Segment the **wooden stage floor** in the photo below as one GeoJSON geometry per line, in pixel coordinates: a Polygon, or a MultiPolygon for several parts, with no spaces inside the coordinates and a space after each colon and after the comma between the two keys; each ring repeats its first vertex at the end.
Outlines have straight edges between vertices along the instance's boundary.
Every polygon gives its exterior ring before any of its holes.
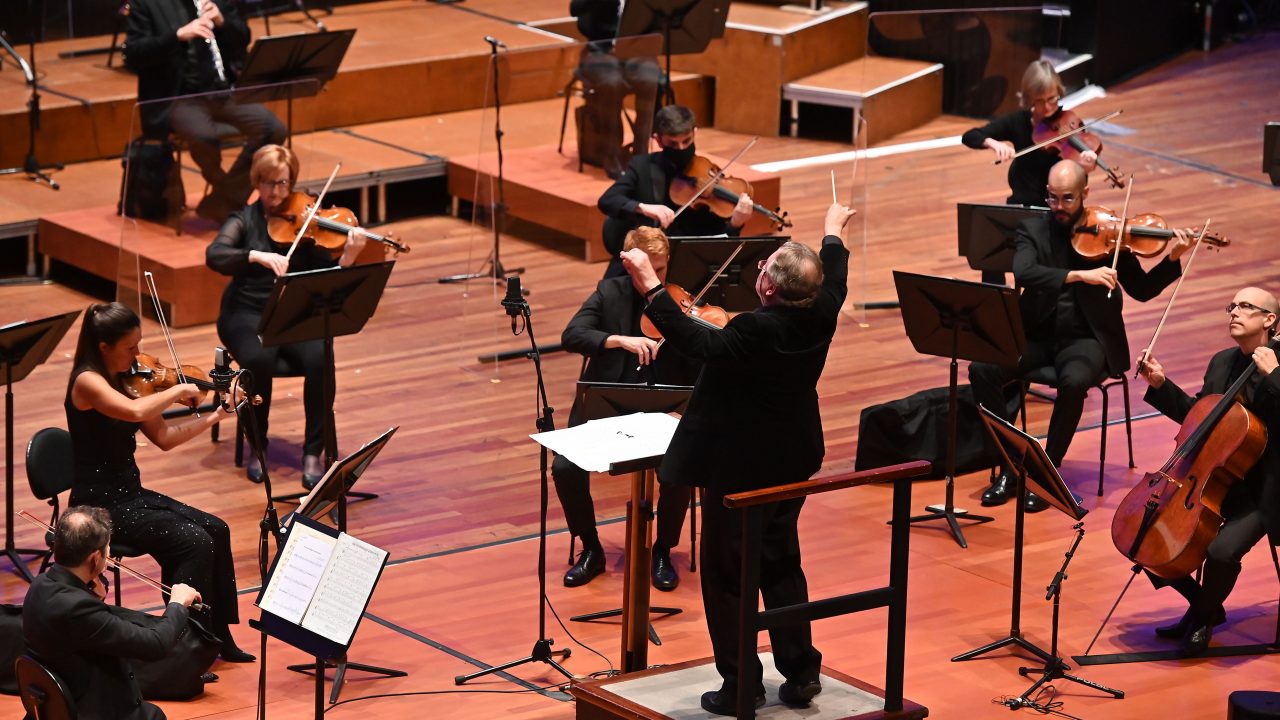
{"type": "MultiPolygon", "coordinates": [[[[339,443],[348,452],[393,424],[402,428],[361,482],[384,497],[352,506],[351,532],[390,551],[392,560],[352,649],[352,660],[410,670],[406,679],[351,679],[343,698],[386,693],[421,693],[347,704],[332,710],[335,717],[570,718],[574,707],[553,691],[535,691],[559,681],[540,666],[527,666],[454,695],[453,675],[526,655],[537,637],[537,451],[530,439],[536,410],[531,363],[480,364],[477,355],[527,346],[527,337],[511,338],[496,286],[439,286],[435,278],[480,267],[490,238],[461,220],[436,216],[393,225],[416,250],[400,259],[378,312],[363,334],[337,340],[339,443]]],[[[1123,124],[1135,133],[1110,139],[1104,156],[1138,175],[1132,209],[1161,212],[1174,224],[1196,224],[1208,216],[1233,245],[1219,254],[1201,254],[1162,337],[1159,355],[1173,377],[1193,389],[1210,353],[1228,345],[1221,308],[1240,285],[1273,285],[1280,254],[1273,241],[1277,192],[1256,169],[1262,131],[1280,82],[1270,66],[1280,39],[1270,35],[1207,55],[1192,53],[1126,83],[1081,109],[1089,117],[1124,106],[1123,124]],[[1186,107],[1211,107],[1217,112],[1189,118],[1186,107]]],[[[960,550],[938,523],[918,528],[912,534],[906,694],[940,718],[1005,716],[992,700],[1027,688],[1014,654],[954,665],[949,657],[1001,637],[1008,631],[1013,510],[995,508],[996,522],[967,529],[970,549],[960,550]]],[[[891,297],[890,268],[975,278],[954,253],[954,201],[1000,202],[1005,174],[982,154],[946,148],[860,161],[856,197],[865,222],[850,240],[860,248],[850,285],[856,300],[891,297]]],[[[1166,459],[1176,427],[1153,417],[1134,424],[1137,471],[1124,467],[1122,427],[1111,427],[1106,494],[1095,498],[1098,429],[1080,432],[1062,470],[1088,506],[1087,533],[1064,588],[1061,644],[1066,654],[1081,654],[1128,575],[1128,563],[1110,545],[1107,529],[1115,506],[1141,473],[1166,459]]],[[[867,406],[946,384],[947,361],[914,355],[894,311],[862,311],[850,305],[842,317],[820,390],[831,472],[849,467],[855,454],[859,411],[867,406]]],[[[1221,718],[1230,690],[1274,688],[1277,659],[1258,657],[1087,667],[1079,675],[1127,691],[1120,701],[1077,685],[1057,684],[1063,712],[1087,718],[1221,718]]],[[[887,575],[889,489],[873,486],[813,500],[801,520],[807,567],[815,597],[883,583],[887,575]]],[[[167,454],[144,446],[138,455],[146,485],[223,516],[232,528],[243,615],[251,617],[250,592],[256,584],[254,546],[263,493],[232,466],[232,447],[198,440],[167,454]]],[[[552,343],[602,271],[576,259],[580,244],[504,236],[503,263],[525,267],[537,337],[552,343]]],[[[610,571],[583,589],[559,586],[567,551],[562,514],[552,501],[547,593],[560,618],[620,604],[623,484],[598,477],[594,489],[610,571]]],[[[68,336],[47,363],[15,387],[16,508],[41,510],[26,489],[21,449],[38,428],[65,423],[61,407],[73,344],[68,336]]],[[[1069,521],[1051,511],[1028,518],[1022,627],[1033,642],[1048,647],[1050,609],[1042,595],[1070,542],[1069,521]]],[[[1266,643],[1276,630],[1276,582],[1266,550],[1254,549],[1228,606],[1229,621],[1213,639],[1217,644],[1266,643]]],[[[827,665],[872,683],[883,673],[883,613],[869,613],[818,623],[815,636],[827,665]]],[[[1140,580],[1129,592],[1095,651],[1163,649],[1150,630],[1183,610],[1171,591],[1155,592],[1140,580]]],[[[652,663],[672,663],[708,655],[696,574],[684,571],[680,589],[654,599],[685,610],[656,624],[665,644],[651,652],[652,663]]],[[[796,220],[795,237],[816,244],[833,167],[848,193],[848,161],[781,170],[783,205],[796,220]]],[[[217,665],[221,678],[198,702],[164,704],[170,718],[251,718],[257,666],[217,665]]],[[[296,485],[302,429],[300,380],[278,381],[270,460],[277,485],[296,485]]],[[[63,285],[3,286],[4,323],[82,308],[93,299],[63,285]]],[[[297,656],[273,641],[268,670],[270,716],[299,719],[310,714],[311,683],[283,668],[297,656]]],[[[573,624],[572,635],[604,656],[575,645],[567,667],[581,676],[618,664],[618,626],[573,624]]],[[[765,137],[748,158],[755,165],[848,150],[847,145],[765,137]]],[[[543,362],[551,402],[564,422],[580,360],[554,353],[543,362]]],[[[1164,299],[1126,306],[1126,319],[1135,353],[1152,333],[1164,299]]],[[[180,329],[175,338],[186,362],[205,362],[217,340],[212,325],[180,329]]],[[[729,157],[744,138],[700,130],[700,148],[729,157]]],[[[955,136],[966,123],[944,117],[906,139],[955,136]]],[[[957,481],[960,504],[975,508],[984,480],[976,474],[957,481]]],[[[26,586],[7,572],[0,579],[0,602],[21,602],[26,586]]],[[[154,604],[155,595],[126,580],[126,601],[137,608],[154,604]]],[[[915,506],[942,498],[941,483],[918,483],[915,506]]],[[[1119,207],[1124,195],[1095,185],[1089,201],[1119,207]]],[[[560,647],[574,642],[549,616],[548,631],[560,647]]],[[[0,700],[0,718],[19,717],[16,699],[0,700]]],[[[1044,430],[1048,407],[1034,404],[1031,426],[1044,430]]],[[[18,526],[19,545],[36,545],[40,533],[18,526]]],[[[1083,423],[1098,421],[1098,399],[1091,395],[1083,423]]],[[[236,635],[244,647],[257,646],[253,633],[241,625],[236,635]]],[[[1134,413],[1146,413],[1139,386],[1134,387],[1134,413]]],[[[682,571],[688,564],[687,544],[675,552],[682,571]]],[[[155,328],[147,327],[147,346],[160,347],[155,328]]]]}

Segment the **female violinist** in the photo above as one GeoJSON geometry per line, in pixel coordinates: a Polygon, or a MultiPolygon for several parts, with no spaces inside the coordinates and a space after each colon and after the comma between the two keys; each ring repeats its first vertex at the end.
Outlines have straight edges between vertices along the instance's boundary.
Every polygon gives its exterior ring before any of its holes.
{"type": "Polygon", "coordinates": [[[626,169],[598,200],[598,207],[607,216],[603,233],[606,252],[613,259],[605,273],[605,278],[625,275],[619,257],[627,231],[642,225],[662,228],[668,236],[727,235],[737,236],[753,213],[753,202],[747,193],[742,193],[727,219],[703,207],[691,207],[676,219],[675,212],[681,205],[671,199],[670,183],[685,172],[695,158],[696,117],[689,108],[677,104],[660,108],[655,117],[653,134],[660,151],[633,156],[626,169]]]}
{"type": "Polygon", "coordinates": [[[152,444],[166,451],[196,437],[230,414],[225,406],[196,418],[169,423],[161,415],[173,403],[198,401],[206,391],[186,382],[139,398],[126,392],[124,376],[133,368],[141,337],[140,319],[131,309],[118,303],[90,305],[83,320],[64,404],[72,442],[75,472],[69,505],[90,505],[108,509],[114,526],[114,539],[151,555],[160,565],[164,585],[184,583],[196,589],[210,607],[207,618],[198,616],[223,642],[221,657],[230,662],[250,662],[255,658],[238,648],[228,626],[238,622],[236,587],[228,525],[221,519],[141,486],[139,470],[134,457],[137,433],[140,429],[152,444]]]}
{"type": "MultiPolygon", "coordinates": [[[[290,198],[299,173],[299,162],[290,149],[277,145],[266,145],[255,153],[251,168],[251,181],[258,192],[258,200],[233,214],[207,249],[206,264],[215,271],[233,277],[223,295],[217,327],[219,338],[253,378],[253,391],[263,399],[253,410],[260,442],[266,443],[273,379],[278,356],[303,369],[305,428],[302,459],[302,482],[308,489],[318,482],[324,471],[320,456],[323,446],[323,420],[332,407],[333,397],[323,398],[324,379],[323,344],[320,339],[264,349],[258,336],[258,324],[277,277],[289,272],[353,264],[366,242],[365,230],[356,228],[349,232],[340,256],[336,260],[325,250],[307,242],[299,245],[291,261],[284,256],[289,247],[273,241],[268,234],[268,218],[290,198]]],[[[253,454],[246,462],[246,473],[250,480],[261,482],[262,470],[253,454]]],[[[334,388],[332,374],[328,386],[334,388]]]]}
{"type": "Polygon", "coordinates": [[[1200,583],[1190,575],[1165,580],[1148,573],[1157,586],[1170,585],[1187,599],[1190,607],[1180,621],[1155,629],[1158,636],[1180,640],[1179,653],[1189,657],[1203,654],[1209,645],[1213,626],[1226,622],[1223,603],[1232,590],[1241,569],[1241,558],[1268,534],[1273,544],[1280,544],[1280,440],[1276,440],[1280,427],[1280,382],[1275,351],[1267,344],[1275,336],[1280,305],[1271,293],[1256,287],[1246,287],[1237,292],[1227,307],[1227,331],[1236,346],[1217,352],[1209,362],[1201,389],[1194,398],[1167,377],[1162,364],[1148,356],[1139,371],[1150,385],[1144,399],[1163,414],[1182,424],[1198,401],[1208,395],[1224,393],[1245,371],[1252,371],[1237,399],[1272,433],[1260,459],[1237,481],[1231,484],[1218,509],[1223,522],[1208,544],[1200,583]]]}

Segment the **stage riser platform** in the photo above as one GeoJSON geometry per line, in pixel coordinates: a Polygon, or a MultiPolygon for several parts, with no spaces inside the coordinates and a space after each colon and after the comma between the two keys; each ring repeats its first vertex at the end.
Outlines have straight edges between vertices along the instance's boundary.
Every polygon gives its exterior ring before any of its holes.
{"type": "MultiPolygon", "coordinates": [[[[576,154],[567,147],[562,155],[552,145],[504,152],[505,200],[509,215],[579,238],[583,241],[583,259],[588,262],[602,262],[609,259],[603,245],[601,234],[605,217],[595,204],[612,182],[601,169],[586,165],[580,174],[576,154]]],[[[460,156],[449,161],[447,185],[450,196],[482,205],[492,203],[491,186],[496,187],[496,157],[490,154],[482,156],[460,156]]],[[[744,178],[752,185],[756,203],[769,208],[778,207],[781,195],[781,182],[778,176],[751,171],[743,166],[734,166],[731,174],[744,178]]],[[[756,215],[745,226],[743,235],[774,234],[777,228],[762,216],[756,215]]]]}

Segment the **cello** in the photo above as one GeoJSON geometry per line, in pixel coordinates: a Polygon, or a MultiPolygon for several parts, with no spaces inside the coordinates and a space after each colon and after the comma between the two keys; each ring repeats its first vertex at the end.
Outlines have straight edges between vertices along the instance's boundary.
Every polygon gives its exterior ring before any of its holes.
{"type": "MultiPolygon", "coordinates": [[[[1120,502],[1112,521],[1112,540],[1118,550],[1136,564],[1164,579],[1174,579],[1191,574],[1204,561],[1208,546],[1222,526],[1221,504],[1230,486],[1244,477],[1265,451],[1268,436],[1266,426],[1237,399],[1257,367],[1251,363],[1223,394],[1210,394],[1199,399],[1187,414],[1178,433],[1174,453],[1159,470],[1147,474],[1120,502]]],[[[1274,340],[1267,346],[1275,350],[1278,342],[1274,340]]]]}

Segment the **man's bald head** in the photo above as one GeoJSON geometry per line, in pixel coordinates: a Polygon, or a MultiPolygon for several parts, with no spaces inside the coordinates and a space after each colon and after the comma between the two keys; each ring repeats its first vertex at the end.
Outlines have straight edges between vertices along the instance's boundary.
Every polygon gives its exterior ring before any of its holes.
{"type": "Polygon", "coordinates": [[[1235,302],[1247,302],[1268,312],[1280,315],[1280,302],[1274,294],[1268,291],[1258,287],[1244,287],[1235,296],[1235,302]]]}
{"type": "Polygon", "coordinates": [[[1072,160],[1062,160],[1051,167],[1048,183],[1050,188],[1060,192],[1069,192],[1082,193],[1087,184],[1087,174],[1081,165],[1072,160]]]}
{"type": "Polygon", "coordinates": [[[1276,332],[1280,304],[1275,295],[1268,291],[1257,287],[1246,287],[1236,292],[1228,309],[1229,323],[1228,332],[1247,352],[1251,352],[1253,348],[1268,341],[1276,332]]]}
{"type": "Polygon", "coordinates": [[[1050,171],[1046,187],[1046,200],[1051,210],[1050,219],[1056,224],[1063,227],[1074,227],[1083,215],[1085,199],[1088,193],[1087,186],[1087,174],[1079,164],[1071,160],[1064,160],[1053,165],[1050,171]]]}

